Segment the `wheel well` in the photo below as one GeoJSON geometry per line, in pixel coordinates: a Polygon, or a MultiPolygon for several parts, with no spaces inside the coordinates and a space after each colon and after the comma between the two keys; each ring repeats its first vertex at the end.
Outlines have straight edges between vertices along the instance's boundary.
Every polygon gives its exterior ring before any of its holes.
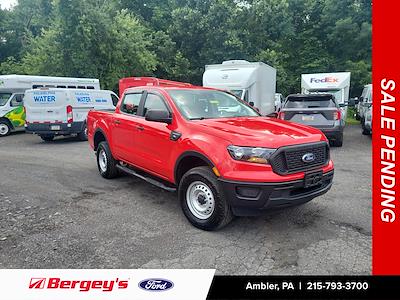
{"type": "Polygon", "coordinates": [[[97,131],[94,136],[94,150],[97,151],[98,146],[101,142],[106,141],[106,139],[104,135],[101,131],[97,131]]]}
{"type": "Polygon", "coordinates": [[[10,129],[14,129],[14,127],[12,123],[8,118],[4,117],[0,117],[0,121],[2,121],[6,123],[10,126],[10,129]]]}
{"type": "Polygon", "coordinates": [[[199,155],[187,155],[185,156],[179,160],[175,170],[175,184],[178,185],[181,179],[186,172],[193,168],[201,166],[212,166],[212,163],[206,158],[204,158],[199,155]]]}

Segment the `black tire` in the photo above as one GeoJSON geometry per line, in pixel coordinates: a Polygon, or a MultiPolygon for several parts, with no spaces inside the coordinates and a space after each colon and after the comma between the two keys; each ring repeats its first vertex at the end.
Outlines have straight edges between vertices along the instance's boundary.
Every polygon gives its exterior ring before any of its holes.
{"type": "Polygon", "coordinates": [[[372,134],[370,132],[370,130],[368,130],[365,126],[365,121],[364,118],[361,122],[362,134],[364,135],[368,135],[372,134]]]}
{"type": "Polygon", "coordinates": [[[336,140],[334,140],[332,144],[334,145],[332,146],[338,147],[342,147],[343,143],[343,133],[339,134],[336,138],[336,140]]]}
{"type": "Polygon", "coordinates": [[[362,127],[362,134],[365,135],[371,135],[371,134],[370,130],[369,130],[364,127],[363,129],[362,127]]]}
{"type": "Polygon", "coordinates": [[[81,131],[77,136],[80,141],[87,141],[88,139],[87,133],[87,129],[86,122],[83,127],[82,133],[81,131]]]}
{"type": "Polygon", "coordinates": [[[117,162],[113,157],[107,142],[104,141],[99,144],[97,149],[96,154],[98,169],[102,177],[106,178],[107,179],[111,179],[116,177],[119,175],[119,171],[117,167],[116,168],[117,162]],[[102,158],[103,152],[106,158],[105,162],[105,166],[101,166],[100,159],[102,158]]]}
{"type": "Polygon", "coordinates": [[[40,136],[43,141],[48,142],[49,142],[53,141],[55,136],[53,135],[42,135],[40,136]]]}
{"type": "Polygon", "coordinates": [[[8,136],[10,133],[12,128],[9,122],[5,120],[1,120],[0,123],[0,137],[8,136]]]}
{"type": "Polygon", "coordinates": [[[232,211],[216,177],[209,167],[196,167],[184,174],[179,184],[178,195],[183,212],[186,217],[192,225],[200,229],[210,231],[220,229],[229,223],[233,218],[232,211]],[[188,203],[186,194],[190,185],[197,181],[199,181],[207,186],[212,193],[214,200],[214,209],[208,218],[202,219],[195,216],[190,209],[188,203]]]}

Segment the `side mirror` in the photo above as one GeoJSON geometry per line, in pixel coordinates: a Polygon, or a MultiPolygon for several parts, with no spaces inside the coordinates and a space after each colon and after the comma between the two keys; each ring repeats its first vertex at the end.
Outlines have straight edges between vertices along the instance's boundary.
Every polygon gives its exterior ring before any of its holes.
{"type": "Polygon", "coordinates": [[[249,103],[250,106],[254,107],[254,103],[255,102],[251,101],[249,103]]]}
{"type": "Polygon", "coordinates": [[[269,113],[271,114],[266,115],[266,117],[277,118],[278,117],[278,113],[276,112],[272,112],[274,113],[269,113]]]}
{"type": "Polygon", "coordinates": [[[148,110],[145,116],[145,120],[149,121],[165,123],[170,124],[172,123],[172,117],[171,117],[169,112],[165,110],[161,110],[151,109],[149,110],[148,110]]]}
{"type": "Polygon", "coordinates": [[[16,102],[20,103],[23,102],[23,96],[21,95],[16,95],[16,102]]]}

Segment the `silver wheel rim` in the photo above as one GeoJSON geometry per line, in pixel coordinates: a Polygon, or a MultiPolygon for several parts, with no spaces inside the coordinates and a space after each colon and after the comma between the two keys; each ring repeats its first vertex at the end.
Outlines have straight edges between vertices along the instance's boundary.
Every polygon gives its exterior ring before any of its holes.
{"type": "Polygon", "coordinates": [[[208,219],[212,214],[214,212],[215,204],[214,196],[212,190],[204,183],[200,181],[196,181],[191,183],[188,188],[186,194],[186,201],[189,209],[192,214],[196,217],[203,220],[208,219]]]}
{"type": "Polygon", "coordinates": [[[9,130],[9,128],[6,124],[2,123],[1,125],[0,123],[0,135],[4,135],[8,134],[9,130]]]}
{"type": "Polygon", "coordinates": [[[107,157],[105,151],[102,149],[101,149],[98,156],[98,161],[100,168],[102,172],[106,172],[107,170],[107,157]]]}

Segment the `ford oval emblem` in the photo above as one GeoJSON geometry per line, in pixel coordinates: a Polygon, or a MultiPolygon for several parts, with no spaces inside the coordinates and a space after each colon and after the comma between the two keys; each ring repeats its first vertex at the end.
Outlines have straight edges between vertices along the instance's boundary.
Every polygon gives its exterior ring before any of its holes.
{"type": "Polygon", "coordinates": [[[307,153],[302,156],[302,161],[306,163],[309,163],[314,161],[315,160],[315,156],[314,153],[307,153]]]}
{"type": "Polygon", "coordinates": [[[140,282],[139,282],[138,286],[142,289],[148,291],[152,291],[156,292],[169,290],[170,289],[174,286],[173,282],[165,279],[157,278],[149,278],[151,279],[146,279],[140,282]]]}

